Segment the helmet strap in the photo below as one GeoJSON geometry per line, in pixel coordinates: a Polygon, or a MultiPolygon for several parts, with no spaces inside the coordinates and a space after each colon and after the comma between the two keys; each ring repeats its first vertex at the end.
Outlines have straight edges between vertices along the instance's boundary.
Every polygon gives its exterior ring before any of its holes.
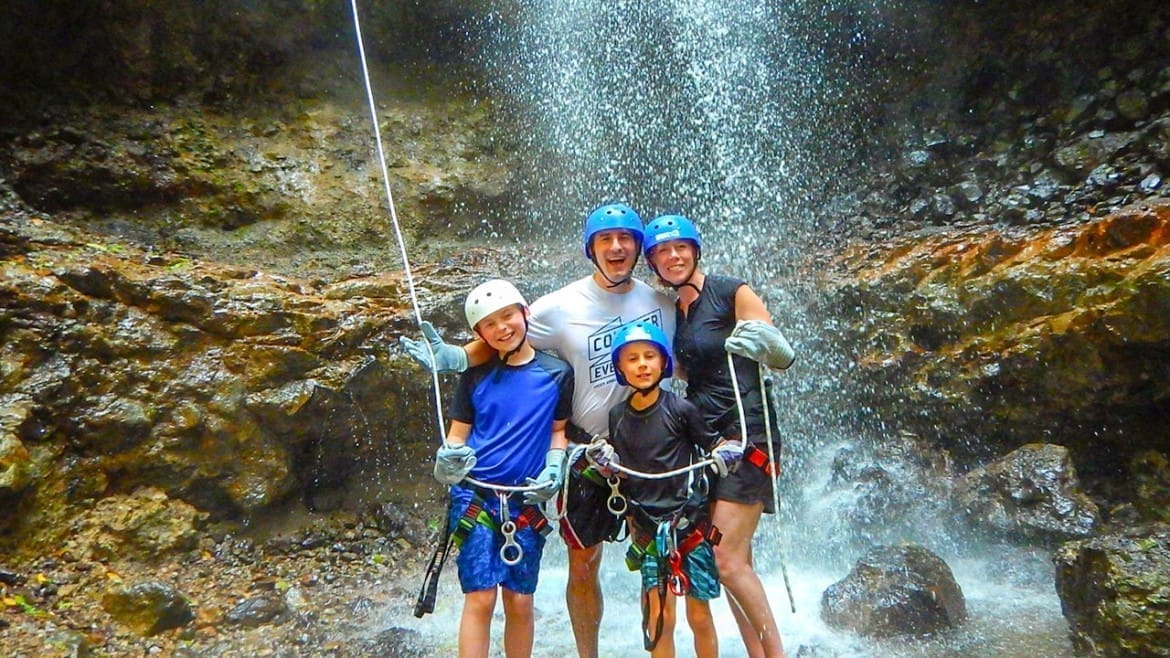
{"type": "Polygon", "coordinates": [[[653,391],[659,387],[664,378],[662,374],[660,373],[659,377],[651,384],[645,387],[637,387],[631,386],[634,390],[634,394],[643,397],[649,396],[653,391]]]}

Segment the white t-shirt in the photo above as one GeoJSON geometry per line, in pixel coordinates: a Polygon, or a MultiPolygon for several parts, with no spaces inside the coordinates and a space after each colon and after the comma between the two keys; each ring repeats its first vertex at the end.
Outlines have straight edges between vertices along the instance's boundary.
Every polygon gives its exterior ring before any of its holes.
{"type": "Polygon", "coordinates": [[[608,409],[628,396],[629,389],[616,383],[609,351],[613,335],[622,324],[637,320],[648,320],[661,328],[669,340],[673,339],[675,324],[674,304],[671,298],[634,278],[632,289],[624,293],[616,293],[602,289],[588,275],[540,298],[530,305],[531,317],[528,337],[535,348],[553,352],[573,367],[575,382],[571,422],[590,434],[604,436],[608,434],[608,409]]]}

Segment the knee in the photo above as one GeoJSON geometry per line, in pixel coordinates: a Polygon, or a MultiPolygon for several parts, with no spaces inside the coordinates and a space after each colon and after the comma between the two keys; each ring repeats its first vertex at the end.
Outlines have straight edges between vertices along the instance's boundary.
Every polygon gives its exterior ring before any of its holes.
{"type": "Polygon", "coordinates": [[[601,553],[600,546],[587,549],[569,551],[569,579],[576,582],[596,580],[601,562],[601,553]]]}
{"type": "Polygon", "coordinates": [[[464,614],[481,618],[490,618],[494,611],[496,602],[496,591],[495,589],[472,592],[465,595],[464,606],[464,614]]]}
{"type": "Polygon", "coordinates": [[[696,635],[713,635],[715,632],[715,626],[709,608],[693,609],[693,606],[688,606],[687,613],[687,622],[692,631],[696,635]]]}
{"type": "Polygon", "coordinates": [[[728,551],[721,551],[716,548],[715,555],[716,565],[721,580],[734,580],[752,571],[750,561],[743,556],[737,553],[728,551]]]}
{"type": "Polygon", "coordinates": [[[508,617],[520,623],[531,623],[534,618],[534,604],[532,595],[523,595],[505,590],[503,597],[505,611],[508,617]]]}

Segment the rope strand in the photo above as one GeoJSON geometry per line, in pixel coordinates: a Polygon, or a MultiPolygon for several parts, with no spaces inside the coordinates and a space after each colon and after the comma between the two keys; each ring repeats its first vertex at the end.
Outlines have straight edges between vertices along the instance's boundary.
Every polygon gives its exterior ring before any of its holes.
{"type": "MultiPolygon", "coordinates": [[[[421,329],[422,317],[405,243],[401,230],[390,185],[384,147],[378,120],[375,102],[359,18],[357,0],[351,0],[354,25],[362,72],[373,128],[381,174],[390,217],[398,246],[416,322],[421,329]]],[[[445,437],[445,425],[438,374],[432,367],[431,372],[437,423],[440,437],[445,437]]],[[[429,343],[424,339],[433,364],[435,359],[429,343]]]]}

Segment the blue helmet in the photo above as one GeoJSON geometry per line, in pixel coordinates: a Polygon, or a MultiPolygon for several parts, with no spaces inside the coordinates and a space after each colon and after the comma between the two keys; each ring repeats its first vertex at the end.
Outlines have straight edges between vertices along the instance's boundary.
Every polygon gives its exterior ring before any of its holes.
{"type": "Polygon", "coordinates": [[[587,258],[593,259],[591,243],[592,239],[597,233],[607,230],[620,229],[630,231],[640,245],[643,240],[643,223],[641,217],[630,206],[619,203],[615,203],[601,206],[593,211],[586,220],[584,231],[584,250],[587,258]]]}
{"type": "Polygon", "coordinates": [[[672,360],[667,339],[661,328],[647,320],[637,320],[621,326],[614,335],[611,345],[611,360],[617,382],[622,385],[629,384],[618,367],[618,363],[621,349],[626,345],[636,342],[647,341],[655,344],[663,355],[664,363],[662,378],[672,377],[672,360]]]}
{"type": "Polygon", "coordinates": [[[698,230],[690,220],[680,215],[663,215],[652,220],[645,228],[643,243],[643,253],[649,259],[651,250],[656,246],[664,242],[680,239],[691,241],[695,250],[695,259],[698,260],[701,254],[702,244],[698,230]]]}

